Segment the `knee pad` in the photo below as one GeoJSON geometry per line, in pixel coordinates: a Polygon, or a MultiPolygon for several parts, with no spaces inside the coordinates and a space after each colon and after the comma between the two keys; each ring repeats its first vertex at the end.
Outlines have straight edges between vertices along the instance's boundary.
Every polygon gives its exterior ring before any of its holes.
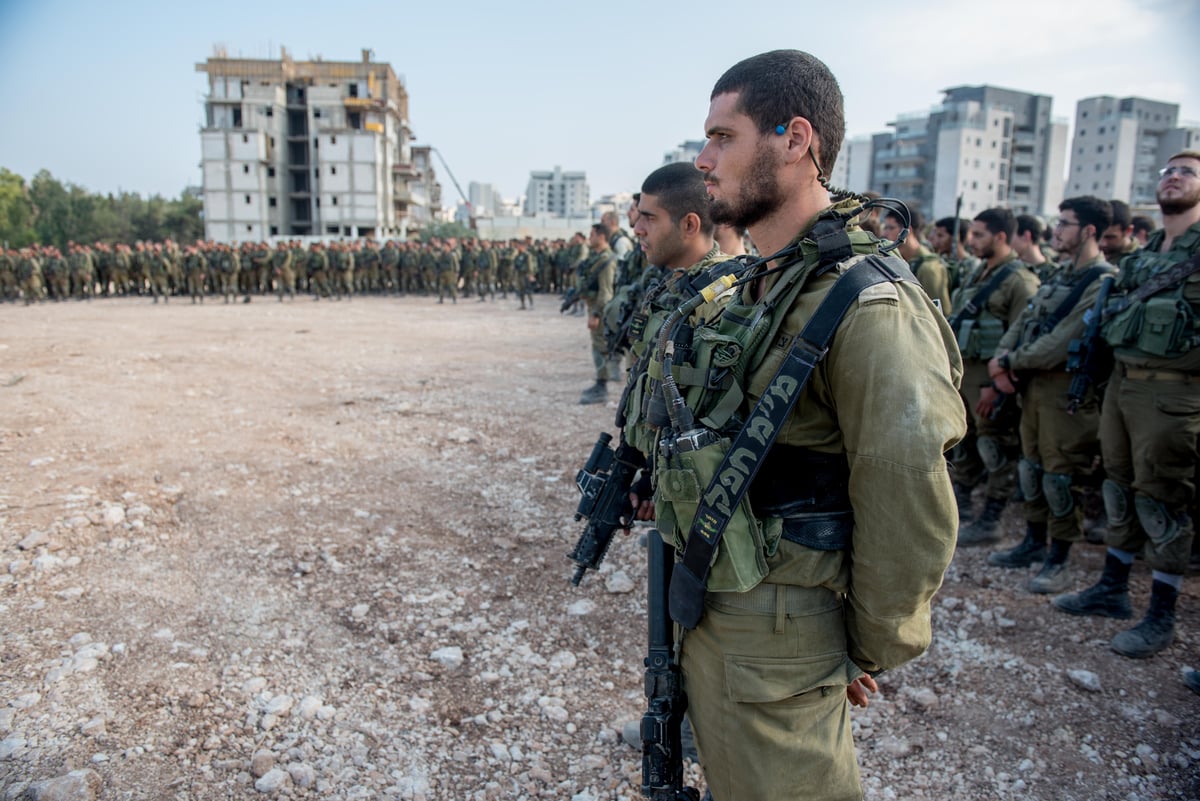
{"type": "Polygon", "coordinates": [[[1018,461],[1018,474],[1019,484],[1024,500],[1030,502],[1037,500],[1042,493],[1043,469],[1041,465],[1023,457],[1018,461]]]}
{"type": "Polygon", "coordinates": [[[988,472],[992,473],[1001,470],[1008,462],[1008,457],[1001,445],[995,438],[982,436],[977,438],[976,445],[978,453],[988,472]]]}
{"type": "Polygon", "coordinates": [[[1169,544],[1181,534],[1183,530],[1179,517],[1170,513],[1162,503],[1148,496],[1139,493],[1135,497],[1134,504],[1139,521],[1147,535],[1156,548],[1161,548],[1169,544]]]}
{"type": "Polygon", "coordinates": [[[1132,522],[1134,511],[1134,502],[1131,488],[1120,484],[1110,479],[1105,479],[1102,484],[1101,490],[1107,517],[1110,524],[1117,526],[1124,526],[1132,522]]]}
{"type": "Polygon", "coordinates": [[[1042,476],[1042,486],[1050,512],[1055,518],[1064,518],[1071,514],[1074,508],[1074,498],[1071,491],[1072,481],[1072,476],[1067,474],[1047,473],[1042,476]]]}

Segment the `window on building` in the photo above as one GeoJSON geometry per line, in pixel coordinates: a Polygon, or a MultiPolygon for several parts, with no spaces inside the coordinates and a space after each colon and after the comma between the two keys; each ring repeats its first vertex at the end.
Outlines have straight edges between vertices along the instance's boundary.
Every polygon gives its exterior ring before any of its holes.
{"type": "Polygon", "coordinates": [[[273,108],[269,106],[265,108],[264,113],[266,117],[273,117],[273,108]]]}
{"type": "Polygon", "coordinates": [[[337,139],[336,135],[331,135],[330,138],[330,144],[332,145],[337,143],[337,139]]]}
{"type": "MultiPolygon", "coordinates": [[[[232,109],[232,124],[234,128],[242,128],[242,111],[240,107],[232,109]]],[[[242,140],[247,141],[246,136],[242,140]]]]}
{"type": "Polygon", "coordinates": [[[269,201],[268,203],[269,207],[273,208],[277,207],[277,198],[273,196],[269,197],[269,201]]]}
{"type": "Polygon", "coordinates": [[[320,207],[321,203],[320,197],[316,197],[318,198],[315,198],[315,203],[316,207],[320,207]]]}
{"type": "Polygon", "coordinates": [[[253,231],[252,225],[248,225],[250,224],[246,225],[246,230],[248,233],[253,231]]]}
{"type": "Polygon", "coordinates": [[[339,226],[335,225],[330,225],[326,227],[326,233],[332,235],[337,235],[339,232],[339,226]]]}
{"type": "Polygon", "coordinates": [[[1098,131],[1097,130],[1098,135],[1102,135],[1104,134],[1106,129],[1105,126],[1099,126],[1098,131]]]}
{"type": "Polygon", "coordinates": [[[313,148],[315,149],[319,147],[319,138],[314,137],[313,144],[313,148]]]}
{"type": "Polygon", "coordinates": [[[1081,128],[1078,133],[1078,136],[1082,138],[1082,137],[1086,136],[1086,129],[1081,128]]]}
{"type": "Polygon", "coordinates": [[[336,166],[331,165],[330,169],[330,173],[331,175],[335,175],[337,174],[337,170],[336,166]]]}
{"type": "Polygon", "coordinates": [[[1103,145],[1099,145],[1098,147],[1097,145],[1097,152],[1101,154],[1104,150],[1104,149],[1103,145]]]}
{"type": "Polygon", "coordinates": [[[278,226],[270,226],[270,236],[277,236],[279,232],[278,226]]]}
{"type": "Polygon", "coordinates": [[[338,205],[338,200],[337,196],[332,196],[331,201],[332,205],[338,205]]]}
{"type": "Polygon", "coordinates": [[[349,226],[343,226],[343,235],[348,236],[352,236],[352,228],[349,226]]]}
{"type": "Polygon", "coordinates": [[[348,85],[348,89],[349,97],[356,98],[359,96],[358,91],[358,84],[355,82],[353,82],[348,85]]]}
{"type": "Polygon", "coordinates": [[[978,182],[976,181],[972,181],[971,188],[974,189],[978,189],[978,182]]]}
{"type": "Polygon", "coordinates": [[[362,130],[362,121],[361,114],[357,112],[348,113],[348,127],[355,130],[362,130]]]}
{"type": "Polygon", "coordinates": [[[247,194],[244,197],[246,205],[251,203],[251,195],[247,194]]]}
{"type": "Polygon", "coordinates": [[[276,175],[276,171],[274,167],[268,167],[267,172],[268,177],[275,177],[276,175]]]}
{"type": "Polygon", "coordinates": [[[314,118],[319,118],[322,116],[321,109],[319,108],[314,108],[313,114],[314,118]]]}
{"type": "Polygon", "coordinates": [[[250,170],[249,165],[243,165],[243,173],[245,174],[249,174],[250,170]]]}

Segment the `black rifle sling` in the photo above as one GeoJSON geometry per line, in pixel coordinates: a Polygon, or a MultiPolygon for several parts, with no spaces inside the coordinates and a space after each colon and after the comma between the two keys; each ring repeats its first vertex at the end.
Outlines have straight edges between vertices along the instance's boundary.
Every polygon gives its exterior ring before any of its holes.
{"type": "Polygon", "coordinates": [[[963,322],[968,319],[975,319],[984,308],[989,297],[1017,267],[1018,262],[1010,261],[999,270],[970,300],[965,307],[951,318],[950,324],[956,336],[963,322]]]}
{"type": "Polygon", "coordinates": [[[848,269],[836,282],[799,335],[795,337],[786,357],[732,443],[705,491],[695,515],[681,561],[675,566],[670,585],[670,613],[676,622],[688,629],[695,628],[703,615],[707,580],[718,544],[733,514],[745,496],[766,455],[816,367],[826,355],[834,334],[846,313],[864,289],[883,282],[917,281],[905,263],[897,258],[885,258],[872,254],[848,269]],[[721,478],[731,471],[737,476],[725,481],[721,478]],[[719,504],[709,501],[718,498],[719,504]]]}
{"type": "Polygon", "coordinates": [[[1190,276],[1200,271],[1200,253],[1196,253],[1191,259],[1179,263],[1168,269],[1153,276],[1138,287],[1106,309],[1103,316],[1104,323],[1130,306],[1135,302],[1141,302],[1163,290],[1179,285],[1190,276]]]}

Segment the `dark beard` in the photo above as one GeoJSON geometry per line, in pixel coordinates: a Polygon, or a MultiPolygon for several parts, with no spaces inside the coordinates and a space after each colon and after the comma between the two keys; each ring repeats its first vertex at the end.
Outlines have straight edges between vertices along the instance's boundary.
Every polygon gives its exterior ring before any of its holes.
{"type": "Polygon", "coordinates": [[[1161,210],[1164,215],[1172,216],[1184,213],[1192,209],[1200,203],[1200,189],[1189,194],[1186,194],[1176,199],[1164,200],[1161,191],[1157,193],[1157,200],[1161,210]]]}
{"type": "Polygon", "coordinates": [[[757,148],[754,161],[744,183],[744,187],[739,197],[726,200],[713,200],[710,207],[712,220],[717,224],[726,224],[743,229],[750,227],[768,216],[783,204],[784,198],[775,175],[778,160],[770,149],[764,144],[757,148]]]}

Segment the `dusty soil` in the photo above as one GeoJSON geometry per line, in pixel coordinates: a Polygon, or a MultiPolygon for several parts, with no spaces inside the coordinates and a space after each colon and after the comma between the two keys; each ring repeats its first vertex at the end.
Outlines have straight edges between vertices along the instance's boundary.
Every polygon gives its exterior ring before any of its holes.
{"type": "MultiPolygon", "coordinates": [[[[336,799],[636,799],[640,755],[619,740],[619,724],[640,715],[645,567],[635,537],[616,542],[601,573],[572,589],[566,555],[577,535],[573,478],[598,431],[612,427],[612,407],[576,405],[591,373],[584,324],[541,297],[534,312],[518,312],[513,302],[443,305],[424,298],[358,298],[349,303],[152,304],[128,298],[0,310],[0,797],[135,799],[321,798],[336,799]]],[[[1137,663],[1112,654],[1107,643],[1127,622],[1068,618],[1022,588],[1027,574],[987,567],[978,549],[958,554],[936,605],[934,646],[923,659],[883,677],[881,697],[853,716],[868,799],[1146,800],[1200,798],[1200,699],[1181,684],[1180,668],[1200,665],[1200,617],[1194,585],[1184,588],[1177,644],[1155,658],[1137,663]]],[[[1098,575],[1102,550],[1077,548],[1077,588],[1098,575]]],[[[1134,606],[1145,607],[1150,576],[1141,564],[1135,569],[1134,606]]]]}

